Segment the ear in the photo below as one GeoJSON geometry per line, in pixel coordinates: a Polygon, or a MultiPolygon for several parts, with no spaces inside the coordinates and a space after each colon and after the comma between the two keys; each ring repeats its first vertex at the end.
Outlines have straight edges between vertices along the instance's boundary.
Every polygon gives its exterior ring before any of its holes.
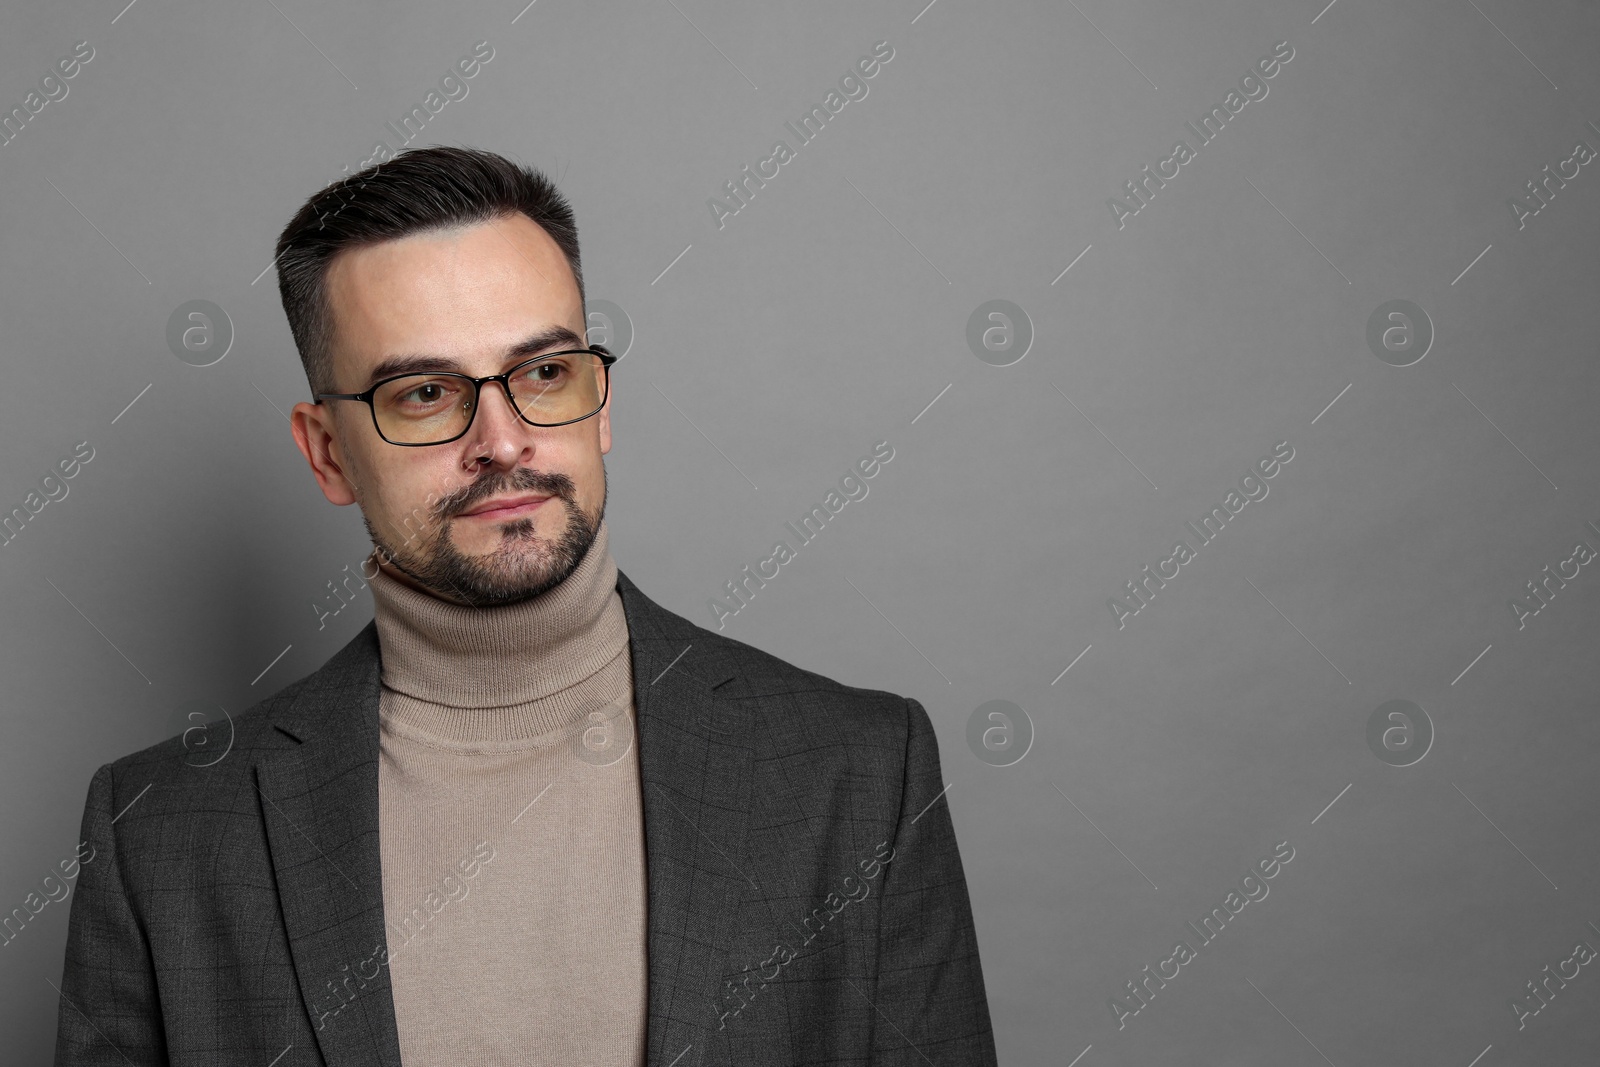
{"type": "Polygon", "coordinates": [[[346,475],[344,462],[332,422],[333,414],[327,405],[302,402],[295,405],[291,413],[291,430],[296,444],[310,466],[324,496],[333,504],[342,506],[356,503],[355,487],[346,475]]]}
{"type": "Polygon", "coordinates": [[[597,422],[597,428],[601,454],[605,455],[609,453],[612,443],[609,417],[612,398],[615,387],[614,383],[608,383],[607,397],[601,409],[594,417],[597,422]]]}

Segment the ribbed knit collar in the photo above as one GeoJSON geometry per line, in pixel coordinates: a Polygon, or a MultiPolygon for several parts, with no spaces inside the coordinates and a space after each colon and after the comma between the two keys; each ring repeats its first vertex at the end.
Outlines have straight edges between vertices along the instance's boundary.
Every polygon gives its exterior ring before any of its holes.
{"type": "Polygon", "coordinates": [[[403,723],[428,733],[455,740],[529,737],[582,718],[595,702],[594,683],[604,667],[613,681],[621,668],[623,686],[631,683],[616,660],[629,644],[626,618],[616,586],[618,569],[608,550],[608,531],[603,519],[593,543],[574,571],[562,583],[529,600],[515,604],[480,608],[455,604],[419,591],[381,571],[369,582],[374,598],[384,687],[410,699],[390,702],[404,709],[403,723]],[[512,714],[486,709],[511,709],[512,714]]]}

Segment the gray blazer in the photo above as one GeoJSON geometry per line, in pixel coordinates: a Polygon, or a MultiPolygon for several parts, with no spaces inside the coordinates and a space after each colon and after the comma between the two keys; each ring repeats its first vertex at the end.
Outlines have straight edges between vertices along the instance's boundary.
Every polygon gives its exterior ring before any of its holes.
{"type": "MultiPolygon", "coordinates": [[[[630,636],[646,841],[648,958],[647,1059],[651,1067],[868,1064],[878,1067],[972,1067],[996,1062],[973,921],[930,719],[916,700],[842,685],[701,627],[656,604],[618,574],[630,636]]],[[[70,912],[55,1064],[394,1067],[401,1061],[387,966],[378,829],[380,647],[371,623],[322,667],[235,717],[227,756],[217,759],[225,737],[207,736],[208,749],[177,737],[99,768],[89,788],[81,838],[96,850],[81,868],[70,912]]]]}

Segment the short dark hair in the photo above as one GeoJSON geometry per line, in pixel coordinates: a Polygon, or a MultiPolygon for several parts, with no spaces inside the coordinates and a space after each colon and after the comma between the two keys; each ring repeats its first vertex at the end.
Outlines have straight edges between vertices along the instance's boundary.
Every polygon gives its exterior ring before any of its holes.
{"type": "Polygon", "coordinates": [[[332,368],[333,317],[324,280],[332,260],[342,250],[522,213],[548,233],[566,257],[578,285],[581,304],[584,292],[576,224],[570,204],[544,173],[488,151],[462,147],[434,146],[410,150],[332,183],[310,197],[280,234],[275,248],[280,296],[312,393],[334,391],[332,368]]]}

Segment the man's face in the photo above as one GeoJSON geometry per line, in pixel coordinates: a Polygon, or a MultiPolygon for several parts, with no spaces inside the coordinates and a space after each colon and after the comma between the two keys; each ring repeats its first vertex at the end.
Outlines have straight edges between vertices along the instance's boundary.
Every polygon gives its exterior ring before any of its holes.
{"type": "MultiPolygon", "coordinates": [[[[395,446],[378,436],[368,405],[347,399],[295,405],[292,432],[328,500],[339,505],[358,503],[385,570],[397,579],[447,600],[479,606],[516,602],[537,595],[566,578],[588,550],[603,515],[606,487],[602,456],[610,450],[609,402],[593,417],[561,427],[535,427],[519,418],[499,384],[485,383],[471,428],[456,441],[420,447],[395,446]],[[528,496],[547,498],[531,506],[467,514],[490,504],[528,496]]],[[[388,374],[379,364],[397,357],[430,356],[441,361],[429,370],[452,370],[475,376],[500,373],[536,355],[584,346],[585,316],[574,275],[555,241],[527,216],[518,214],[470,226],[418,235],[346,251],[334,258],[326,278],[335,326],[332,392],[360,392],[388,374]],[[512,353],[513,347],[544,333],[551,342],[536,351],[512,353]]]]}

